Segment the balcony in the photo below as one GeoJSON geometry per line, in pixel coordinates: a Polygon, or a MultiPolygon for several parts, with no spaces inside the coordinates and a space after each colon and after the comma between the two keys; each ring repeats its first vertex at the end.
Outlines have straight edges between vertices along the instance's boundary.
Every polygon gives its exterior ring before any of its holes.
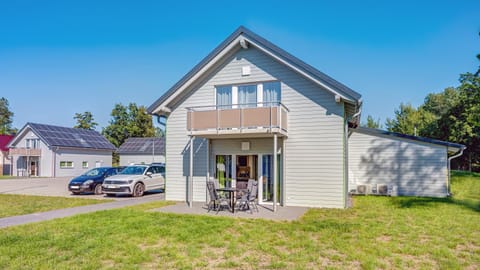
{"type": "Polygon", "coordinates": [[[260,136],[275,133],[284,136],[288,136],[287,127],[289,110],[281,103],[274,103],[235,104],[230,106],[209,106],[191,107],[187,108],[187,129],[189,135],[211,137],[219,135],[237,135],[246,134],[251,135],[256,134],[260,136]]]}
{"type": "Polygon", "coordinates": [[[41,156],[41,149],[23,148],[12,148],[9,150],[9,154],[12,156],[41,156]]]}

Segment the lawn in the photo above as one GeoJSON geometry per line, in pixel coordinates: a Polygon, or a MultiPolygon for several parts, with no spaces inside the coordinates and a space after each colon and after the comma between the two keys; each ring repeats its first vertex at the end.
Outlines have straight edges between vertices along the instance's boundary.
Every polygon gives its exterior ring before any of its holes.
{"type": "Polygon", "coordinates": [[[425,269],[478,269],[480,260],[480,175],[454,174],[452,188],[456,198],[452,199],[371,197],[354,197],[354,208],[345,210],[311,209],[300,221],[286,222],[158,213],[149,210],[169,203],[160,202],[75,216],[62,219],[0,230],[0,269],[68,269],[72,268],[91,269],[224,269],[380,269],[404,268],[425,269]]]}
{"type": "Polygon", "coordinates": [[[106,202],[105,200],[85,199],[79,199],[58,197],[36,196],[22,195],[0,194],[0,218],[4,217],[27,214],[52,210],[57,209],[86,205],[106,202]]]}
{"type": "Polygon", "coordinates": [[[6,175],[0,175],[0,180],[14,179],[18,177],[6,175]]]}

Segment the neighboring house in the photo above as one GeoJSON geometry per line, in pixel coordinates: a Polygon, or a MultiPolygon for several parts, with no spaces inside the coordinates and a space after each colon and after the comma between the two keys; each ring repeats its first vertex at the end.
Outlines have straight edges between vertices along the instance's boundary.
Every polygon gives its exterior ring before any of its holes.
{"type": "Polygon", "coordinates": [[[149,113],[167,118],[166,127],[166,200],[206,201],[206,179],[217,178],[221,185],[244,187],[249,179],[259,180],[259,203],[278,205],[326,207],[342,208],[347,206],[349,188],[349,128],[358,127],[362,103],[361,95],[312,67],[247,29],[240,27],[162,96],[149,107],[149,113]]]}
{"type": "Polygon", "coordinates": [[[9,142],[13,139],[14,135],[0,135],[0,176],[3,175],[10,175],[11,161],[9,155],[9,150],[7,146],[9,142]]]}
{"type": "Polygon", "coordinates": [[[13,158],[13,166],[12,175],[19,176],[40,176],[49,177],[72,176],[79,175],[92,168],[96,167],[112,165],[112,153],[116,148],[104,137],[96,131],[33,123],[27,123],[17,134],[9,144],[10,154],[13,158]]]}
{"type": "Polygon", "coordinates": [[[118,148],[117,153],[119,154],[120,162],[120,166],[126,166],[136,164],[149,164],[155,162],[164,163],[165,161],[164,152],[165,154],[164,139],[162,138],[153,137],[143,138],[129,138],[118,148]]]}

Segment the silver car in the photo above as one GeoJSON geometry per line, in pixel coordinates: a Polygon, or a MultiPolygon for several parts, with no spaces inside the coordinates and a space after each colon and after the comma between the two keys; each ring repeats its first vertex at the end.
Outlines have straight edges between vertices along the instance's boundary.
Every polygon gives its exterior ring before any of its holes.
{"type": "Polygon", "coordinates": [[[108,196],[114,196],[118,194],[127,194],[136,197],[143,196],[144,192],[153,190],[164,189],[165,187],[165,180],[164,176],[165,172],[165,167],[161,165],[133,165],[125,168],[118,174],[105,179],[102,186],[102,191],[108,196]]]}

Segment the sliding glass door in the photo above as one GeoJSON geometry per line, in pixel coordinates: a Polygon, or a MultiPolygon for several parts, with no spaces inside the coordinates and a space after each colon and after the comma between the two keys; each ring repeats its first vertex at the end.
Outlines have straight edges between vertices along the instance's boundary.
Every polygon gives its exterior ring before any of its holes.
{"type": "MultiPolygon", "coordinates": [[[[273,155],[262,155],[262,181],[263,179],[262,188],[262,202],[272,202],[273,200],[274,189],[273,168],[273,155]]],[[[277,158],[277,188],[276,193],[277,191],[277,201],[281,200],[280,199],[280,182],[281,162],[280,155],[277,158]]]]}
{"type": "Polygon", "coordinates": [[[232,179],[232,156],[230,155],[216,155],[216,165],[215,178],[218,179],[220,187],[231,187],[232,179]]]}

